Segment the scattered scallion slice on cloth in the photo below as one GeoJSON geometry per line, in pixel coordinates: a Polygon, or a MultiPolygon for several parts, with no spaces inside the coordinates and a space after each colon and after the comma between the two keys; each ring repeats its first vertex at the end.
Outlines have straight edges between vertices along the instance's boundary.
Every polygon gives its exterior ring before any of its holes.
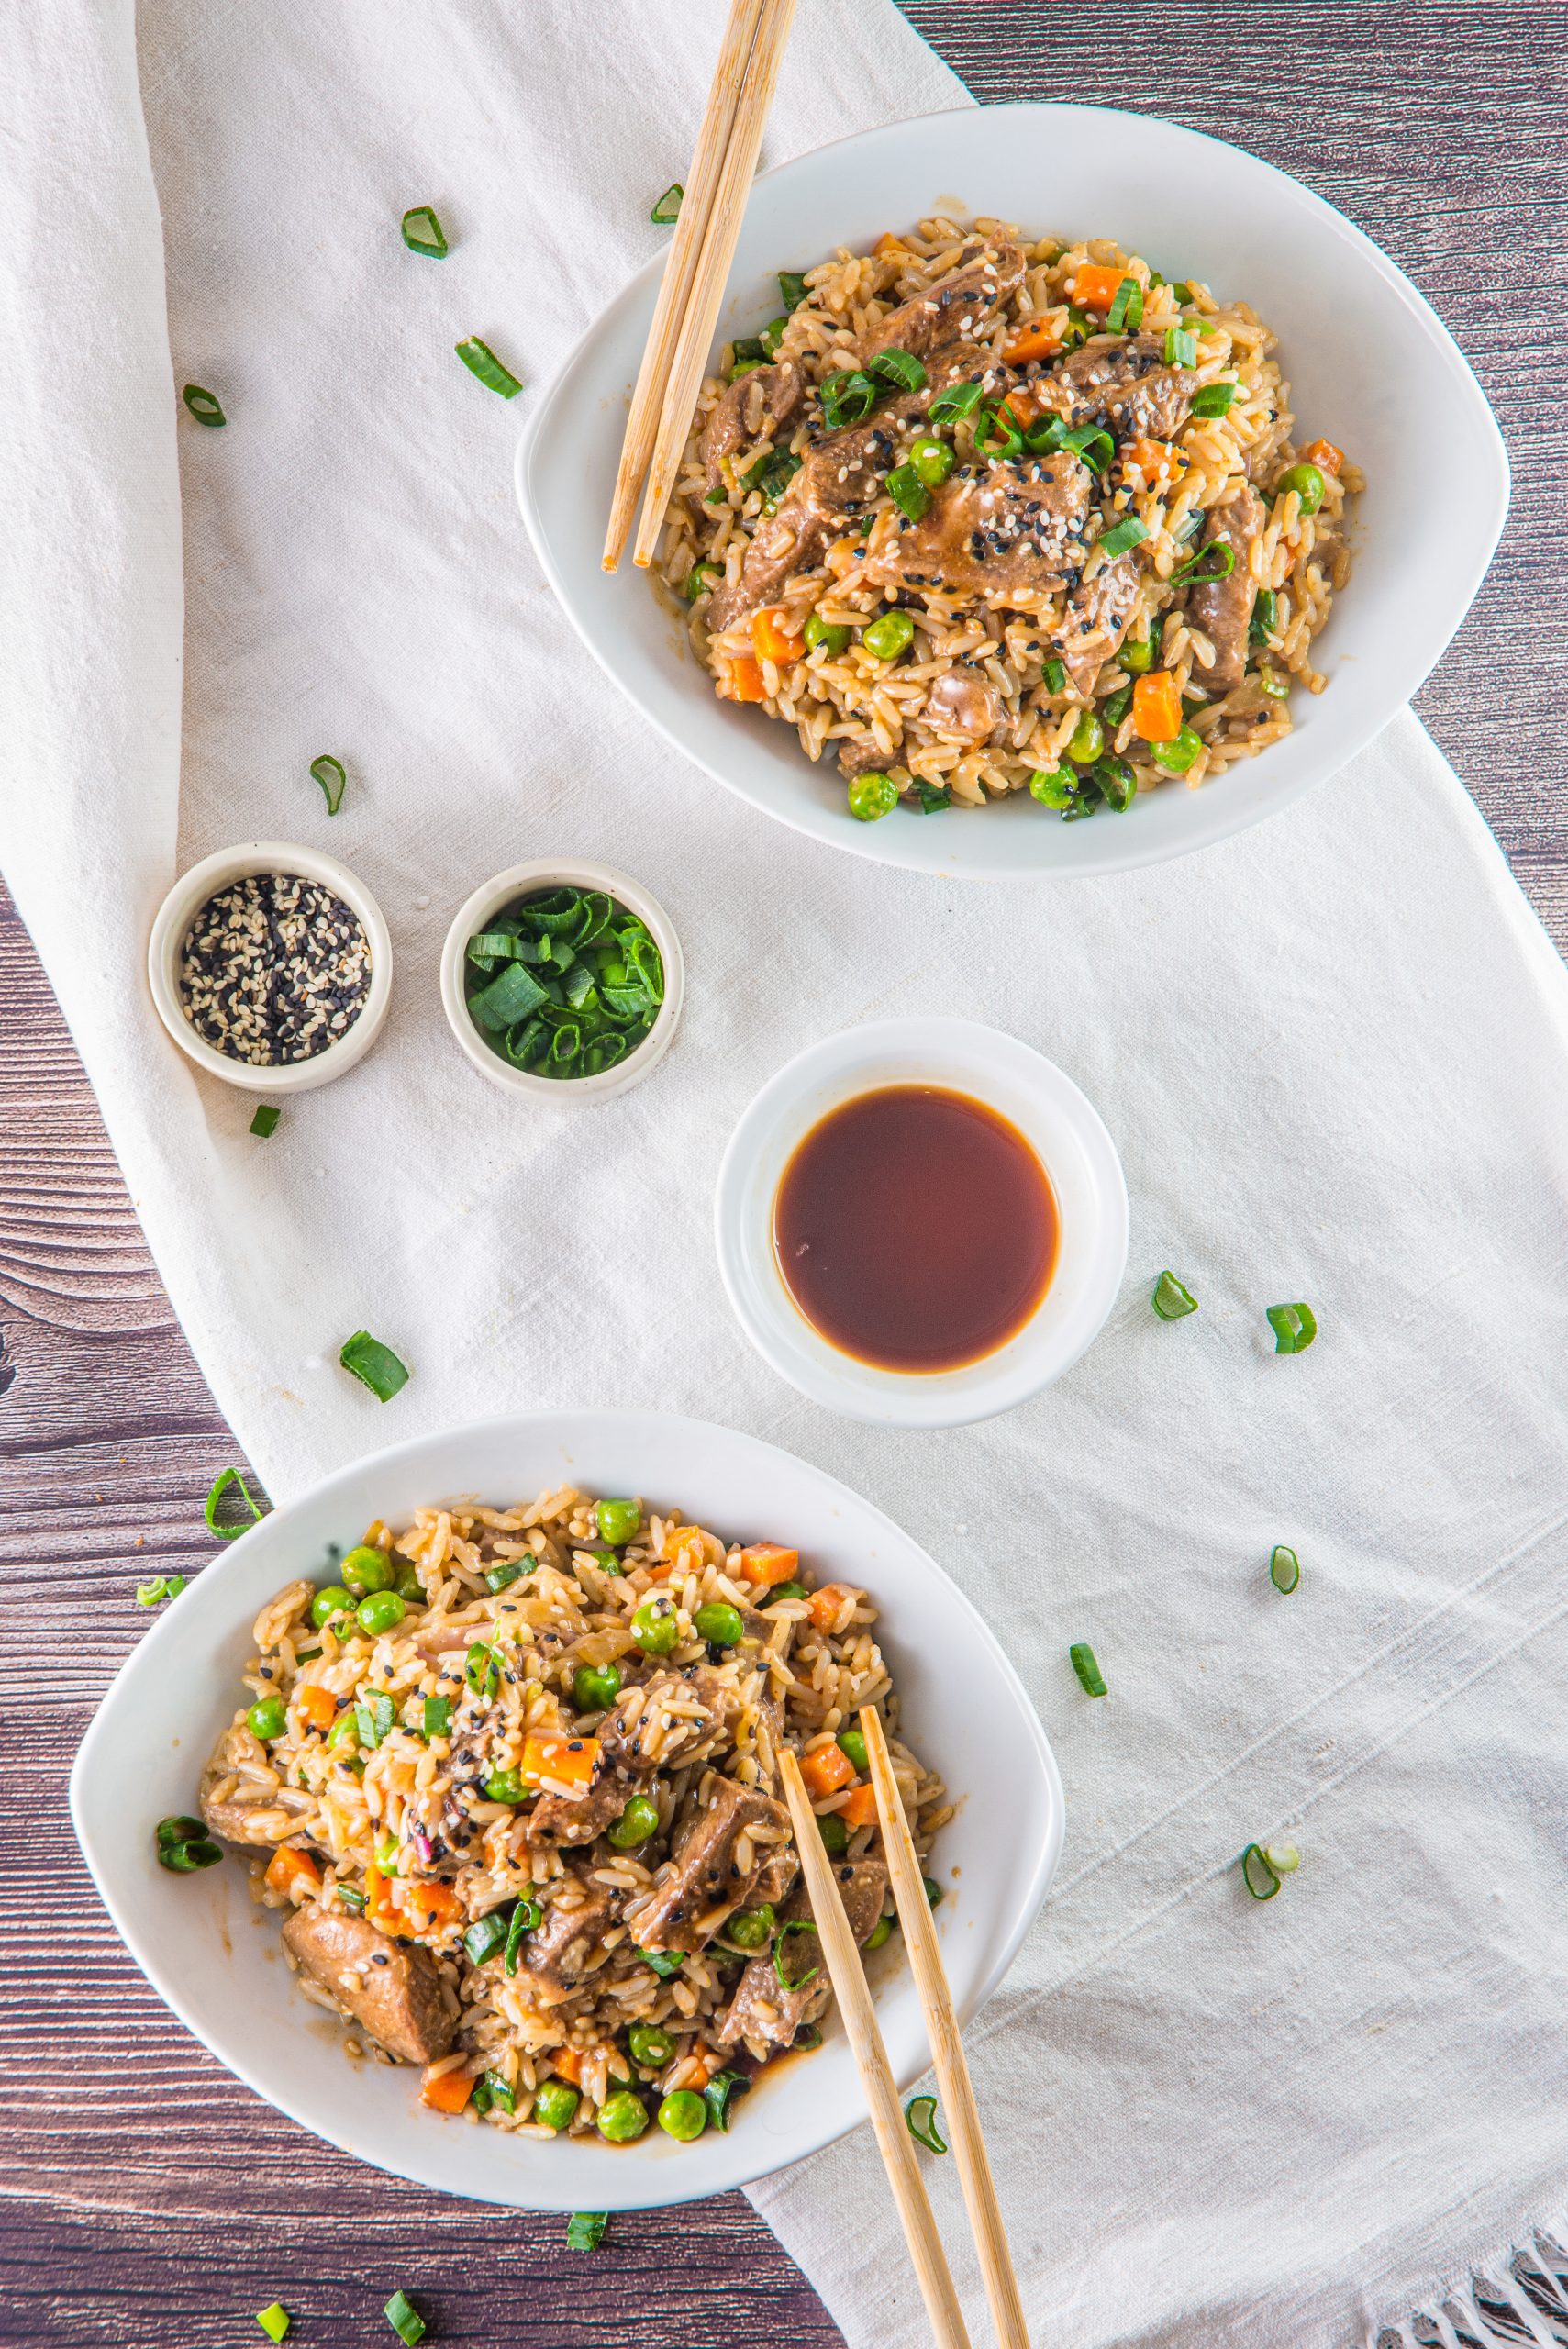
{"type": "Polygon", "coordinates": [[[1135,517],[1127,516],[1104,533],[1098,543],[1107,555],[1116,556],[1129,551],[1147,539],[1149,534],[1146,526],[1135,517]]]}
{"type": "Polygon", "coordinates": [[[573,2212],[569,2217],[565,2240],[567,2248],[575,2251],[590,2252],[597,2249],[602,2242],[608,2223],[608,2214],[604,2212],[573,2212]]]}
{"type": "Polygon", "coordinates": [[[261,1138],[270,1138],[276,1130],[281,1113],[278,1106],[264,1104],[257,1108],[250,1125],[250,1133],[261,1138]]]}
{"type": "Polygon", "coordinates": [[[1091,1646],[1086,1642],[1071,1644],[1069,1653],[1074,1671],[1085,1693],[1094,1698],[1105,1697],[1108,1691],[1091,1646]]]}
{"type": "Polygon", "coordinates": [[[1297,1554],[1286,1545],[1276,1544],[1272,1551],[1270,1565],[1270,1579],[1275,1588],[1285,1595],[1296,1590],[1301,1576],[1297,1554]]]}
{"type": "Polygon", "coordinates": [[[265,1514],[250,1494],[240,1469],[231,1466],[220,1472],[209,1490],[204,1505],[204,1519],[208,1531],[222,1542],[235,1540],[265,1514]],[[238,1522],[219,1522],[218,1510],[230,1487],[237,1487],[240,1501],[249,1511],[249,1516],[238,1522]]]}
{"type": "Polygon", "coordinates": [[[255,2321],[269,2340],[275,2343],[283,2342],[289,2332],[291,2321],[288,2311],[277,2301],[256,2313],[255,2321]]]}
{"type": "Polygon", "coordinates": [[[905,2117],[908,2132],[917,2143],[936,2154],[946,2154],[948,2148],[937,2127],[938,2099],[929,2093],[914,2096],[905,2105],[905,2117]]]}
{"type": "Polygon", "coordinates": [[[1244,1885],[1251,1897],[1258,1900],[1271,1899],[1279,1891],[1281,1878],[1261,1846],[1253,1842],[1245,1847],[1240,1863],[1244,1885]]]}
{"type": "Polygon", "coordinates": [[[673,225],[679,216],[684,192],[683,184],[673,183],[656,200],[650,212],[650,219],[656,226],[673,225]]]}
{"type": "Polygon", "coordinates": [[[413,206],[402,216],[401,227],[402,239],[409,250],[421,256],[444,259],[449,253],[449,245],[437,216],[428,205],[413,206]]]}
{"type": "Polygon", "coordinates": [[[508,400],[522,390],[521,383],[495,354],[480,337],[467,337],[454,346],[457,356],[479,381],[508,400]]]}
{"type": "Polygon", "coordinates": [[[210,428],[224,427],[228,421],[225,413],[215,394],[198,385],[189,383],[183,386],[182,396],[187,409],[198,423],[210,428]]]}
{"type": "Polygon", "coordinates": [[[1281,1877],[1296,1870],[1300,1864],[1300,1853],[1294,1845],[1284,1843],[1277,1844],[1272,1843],[1263,1848],[1263,1855],[1269,1866],[1281,1877]]]}
{"type": "Polygon", "coordinates": [[[409,1371],[390,1349],[362,1330],[354,1333],[341,1347],[339,1359],[341,1366],[373,1392],[384,1404],[408,1382],[409,1371]]]}
{"type": "Polygon", "coordinates": [[[1318,1326],[1312,1308],[1303,1302],[1273,1306],[1265,1308],[1265,1317],[1275,1334],[1275,1354],[1293,1354],[1306,1350],[1315,1340],[1318,1326]]]}
{"type": "Polygon", "coordinates": [[[384,2313],[389,2324],[401,2340],[411,2349],[425,2338],[428,2327],[403,2290],[397,2289],[384,2305],[384,2313]]]}
{"type": "Polygon", "coordinates": [[[135,1593],[138,1603],[145,1608],[154,1606],[165,1599],[174,1599],[187,1587],[187,1577],[179,1575],[159,1576],[138,1585],[135,1593]]]}
{"type": "Polygon", "coordinates": [[[727,2132],[729,2127],[729,2107],[735,2096],[749,2092],[752,2082],[747,2075],[727,2070],[715,2074],[702,2090],[703,2099],[707,2108],[710,2122],[719,2132],[727,2132]]]}
{"type": "Polygon", "coordinates": [[[323,791],[328,815],[336,815],[341,807],[346,783],[346,771],[341,762],[331,754],[319,754],[310,764],[309,773],[323,791]]]}
{"type": "Polygon", "coordinates": [[[1151,1303],[1155,1315],[1165,1320],[1172,1320],[1187,1316],[1198,1309],[1198,1300],[1169,1269],[1162,1272],[1151,1295],[1151,1303]]]}

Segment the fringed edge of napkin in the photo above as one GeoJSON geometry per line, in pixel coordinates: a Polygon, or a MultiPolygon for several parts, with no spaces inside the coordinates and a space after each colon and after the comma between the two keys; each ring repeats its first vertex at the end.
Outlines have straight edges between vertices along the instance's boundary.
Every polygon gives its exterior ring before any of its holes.
{"type": "Polygon", "coordinates": [[[1365,2349],[1564,2349],[1568,2342],[1568,2251],[1559,2238],[1537,2229],[1524,2250],[1517,2249],[1471,2274],[1467,2288],[1452,2287],[1429,2307],[1416,2311],[1401,2322],[1383,2325],[1365,2336],[1365,2349]]]}

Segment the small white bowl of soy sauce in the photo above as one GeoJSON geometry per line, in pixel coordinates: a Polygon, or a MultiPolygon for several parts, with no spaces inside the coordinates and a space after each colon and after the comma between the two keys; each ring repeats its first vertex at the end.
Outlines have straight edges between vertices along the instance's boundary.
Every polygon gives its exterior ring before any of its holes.
{"type": "Polygon", "coordinates": [[[751,1341],[784,1378],[814,1401],[857,1419],[913,1427],[954,1427],[998,1415],[1062,1376],[1103,1327],[1125,1274],[1129,1224],[1126,1186],[1115,1145],[1094,1107],[1062,1069],[1020,1040],[964,1019],[918,1018],[866,1024],[813,1045],[769,1081],[744,1113],[725,1152],[715,1202],[719,1267],[732,1308],[751,1341]]]}

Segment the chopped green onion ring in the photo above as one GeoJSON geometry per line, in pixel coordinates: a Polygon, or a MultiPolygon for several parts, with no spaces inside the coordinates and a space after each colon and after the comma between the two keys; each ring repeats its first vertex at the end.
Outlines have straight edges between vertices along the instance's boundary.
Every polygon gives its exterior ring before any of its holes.
{"type": "Polygon", "coordinates": [[[1263,1856],[1269,1865],[1280,1878],[1295,1871],[1300,1866],[1300,1853],[1293,1844],[1271,1844],[1263,1847],[1263,1856]]]}
{"type": "Polygon", "coordinates": [[[711,2124],[721,2132],[727,2132],[729,2127],[729,2106],[735,2095],[747,2093],[751,2086],[751,2079],[743,2073],[727,2070],[716,2074],[706,2085],[702,2092],[711,2124]]]}
{"type": "Polygon", "coordinates": [[[454,346],[457,356],[479,381],[504,397],[509,399],[517,395],[522,388],[521,383],[499,360],[481,338],[473,336],[463,339],[454,346]]]}
{"type": "Polygon", "coordinates": [[[1198,1309],[1198,1300],[1169,1269],[1162,1272],[1151,1296],[1151,1302],[1155,1314],[1164,1320],[1172,1320],[1185,1317],[1198,1309]]]}
{"type": "Polygon", "coordinates": [[[809,299],[809,289],[804,273],[780,270],[776,274],[782,297],[787,312],[792,312],[809,299]]]}
{"type": "Polygon", "coordinates": [[[262,1138],[270,1138],[276,1129],[280,1119],[281,1111],[276,1105],[262,1104],[258,1107],[250,1122],[249,1130],[253,1135],[262,1138]]]}
{"type": "Polygon", "coordinates": [[[437,217],[430,206],[423,205],[409,208],[402,217],[401,232],[405,246],[414,253],[431,258],[446,258],[449,251],[449,245],[437,217]]]}
{"type": "Polygon", "coordinates": [[[1102,535],[1098,543],[1107,555],[1118,556],[1145,540],[1150,534],[1143,521],[1128,515],[1102,535]]]}
{"type": "Polygon", "coordinates": [[[1262,1901],[1271,1898],[1279,1891],[1281,1879],[1262,1847],[1252,1842],[1245,1849],[1241,1856],[1240,1865],[1245,1887],[1252,1898],[1262,1901]]]}
{"type": "Polygon", "coordinates": [[[652,224],[661,226],[673,225],[678,217],[684,194],[683,184],[672,183],[655,201],[649,217],[652,224]]]}
{"type": "Polygon", "coordinates": [[[1199,552],[1173,571],[1169,584],[1173,586],[1215,583],[1229,577],[1235,570],[1235,550],[1223,539],[1209,541],[1199,552]]]}
{"type": "Polygon", "coordinates": [[[312,777],[323,790],[328,815],[336,815],[340,808],[346,785],[346,774],[342,763],[332,754],[320,754],[311,762],[309,771],[312,777]]]}
{"type": "Polygon", "coordinates": [[[780,1984],[786,1991],[796,1991],[807,1986],[821,1970],[816,1963],[798,1977],[792,1977],[786,1970],[784,1963],[784,1949],[788,1937],[793,1934],[817,1934],[817,1927],[810,1920],[791,1920],[780,1928],[773,1953],[773,1970],[780,1984]]]}
{"type": "Polygon", "coordinates": [[[1303,1302],[1273,1306],[1265,1308],[1265,1317],[1275,1334],[1275,1354],[1294,1354],[1306,1350],[1315,1340],[1318,1326],[1312,1308],[1303,1302]]]}
{"type": "Polygon", "coordinates": [[[951,385],[940,393],[930,405],[928,413],[929,422],[936,424],[957,421],[970,415],[984,398],[984,388],[982,381],[974,380],[951,385]]]}
{"type": "Polygon", "coordinates": [[[288,2312],[280,2302],[276,2302],[256,2313],[255,2321],[269,2340],[274,2343],[282,2343],[289,2332],[291,2320],[288,2312]]]}
{"type": "Polygon", "coordinates": [[[915,355],[895,347],[888,347],[876,354],[870,362],[868,371],[872,376],[910,393],[924,389],[929,380],[924,364],[915,355]]]}
{"type": "Polygon", "coordinates": [[[605,2235],[608,2222],[608,2214],[605,2212],[574,2212],[570,2214],[566,2232],[566,2247],[572,2251],[590,2252],[598,2248],[605,2235]]]}
{"type": "Polygon", "coordinates": [[[1111,333],[1134,332],[1140,326],[1143,313],[1143,291],[1136,279],[1129,275],[1124,275],[1118,287],[1106,320],[1106,330],[1111,333]]]}
{"type": "Polygon", "coordinates": [[[188,1577],[179,1575],[159,1576],[137,1586],[135,1594],[138,1603],[144,1607],[155,1606],[163,1600],[176,1598],[187,1586],[188,1577]]]}
{"type": "Polygon", "coordinates": [[[384,2305],[384,2312],[389,2324],[409,2349],[416,2349],[416,2345],[424,2339],[428,2327],[403,2291],[398,2288],[384,2305]]]}
{"type": "Polygon", "coordinates": [[[679,1973],[684,1961],[682,1955],[676,1953],[651,1952],[634,1944],[635,1955],[661,1979],[668,1979],[679,1973]]]}
{"type": "Polygon", "coordinates": [[[216,395],[199,385],[188,384],[183,386],[182,396],[187,409],[198,423],[210,428],[224,427],[227,422],[226,415],[216,395]]]}
{"type": "Polygon", "coordinates": [[[1218,417],[1227,415],[1240,390],[1240,384],[1231,379],[1201,385],[1192,402],[1192,415],[1202,417],[1218,417]]]}
{"type": "Polygon", "coordinates": [[[343,1343],[339,1355],[340,1365],[369,1388],[384,1405],[407,1383],[409,1373],[405,1364],[388,1348],[361,1329],[343,1343]]]}
{"type": "Polygon", "coordinates": [[[1272,1552],[1270,1564],[1270,1579],[1275,1588],[1284,1594],[1289,1594],[1296,1589],[1300,1577],[1299,1561],[1294,1550],[1284,1544],[1275,1544],[1272,1552]]]}
{"type": "Polygon", "coordinates": [[[1165,329],[1163,355],[1165,364],[1191,368],[1196,364],[1197,353],[1196,334],[1189,328],[1173,326],[1165,329]]]}
{"type": "Polygon", "coordinates": [[[208,1531],[217,1539],[227,1542],[238,1538],[265,1514],[250,1495],[240,1468],[231,1466],[220,1472],[208,1492],[204,1506],[204,1519],[208,1531]],[[250,1518],[237,1524],[219,1524],[217,1513],[224,1496],[231,1486],[237,1486],[241,1499],[250,1511],[250,1518]]]}
{"type": "Polygon", "coordinates": [[[912,2097],[905,2105],[905,2119],[909,2134],[922,2146],[936,2154],[946,2154],[948,2148],[937,2127],[938,2099],[929,2093],[912,2097]]]}
{"type": "Polygon", "coordinates": [[[1106,1697],[1108,1691],[1091,1646],[1085,1642],[1075,1642],[1070,1646],[1069,1655],[1076,1675],[1086,1694],[1095,1698],[1106,1697]]]}

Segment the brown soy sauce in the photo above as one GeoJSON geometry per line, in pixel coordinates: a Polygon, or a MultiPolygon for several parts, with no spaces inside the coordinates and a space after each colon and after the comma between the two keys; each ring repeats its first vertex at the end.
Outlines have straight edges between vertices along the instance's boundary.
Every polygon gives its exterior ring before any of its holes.
{"type": "Polygon", "coordinates": [[[779,1269],[796,1306],[819,1334],[853,1358],[884,1369],[929,1374],[964,1367],[995,1352],[1017,1333],[1043,1298],[1055,1269],[1061,1221],[1050,1178],[1031,1146],[1011,1123],[978,1099],[934,1085],[899,1085],[861,1094],[828,1113],[802,1139],[786,1165],[774,1202],[773,1240],[779,1269]]]}

